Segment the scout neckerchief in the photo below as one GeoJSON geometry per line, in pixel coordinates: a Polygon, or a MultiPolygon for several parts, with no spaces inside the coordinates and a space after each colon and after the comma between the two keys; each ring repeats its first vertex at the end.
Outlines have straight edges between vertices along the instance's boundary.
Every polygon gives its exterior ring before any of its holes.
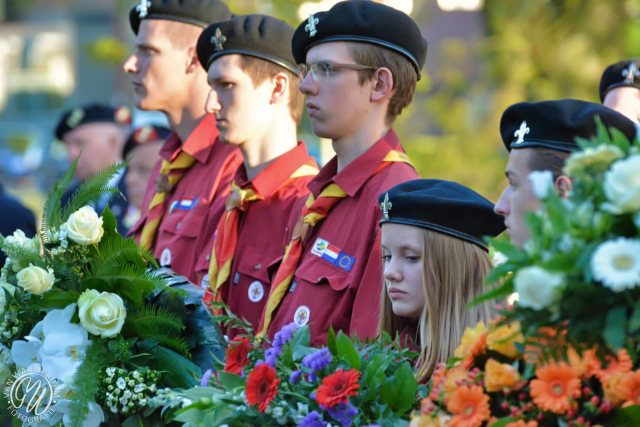
{"type": "MultiPolygon", "coordinates": [[[[254,188],[250,185],[243,189],[237,186],[234,181],[232,185],[232,192],[228,197],[225,203],[226,215],[220,220],[216,229],[216,234],[208,273],[209,277],[209,286],[203,298],[204,302],[209,303],[214,300],[222,302],[221,287],[229,278],[232,262],[234,258],[238,240],[238,226],[241,212],[247,211],[250,202],[257,200],[264,200],[263,196],[256,192],[254,188]]],[[[306,176],[315,176],[319,170],[314,166],[306,164],[299,168],[277,188],[282,187],[293,179],[306,176]]]]}
{"type": "MultiPolygon", "coordinates": [[[[273,283],[262,317],[261,326],[258,337],[264,337],[273,319],[273,313],[282,300],[292,280],[303,252],[303,243],[310,227],[315,227],[318,223],[326,218],[333,207],[348,195],[336,184],[329,184],[320,194],[316,200],[311,193],[299,220],[294,229],[291,242],[286,249],[284,257],[272,283],[273,283]]],[[[392,149],[382,161],[380,165],[370,176],[374,175],[392,163],[397,162],[411,163],[406,153],[392,149]]]]}
{"type": "Polygon", "coordinates": [[[155,180],[156,190],[149,207],[145,224],[143,228],[140,242],[142,246],[148,250],[152,251],[157,230],[165,212],[165,201],[168,195],[174,188],[183,176],[196,161],[194,157],[182,150],[173,161],[163,160],[159,175],[155,180]]]}

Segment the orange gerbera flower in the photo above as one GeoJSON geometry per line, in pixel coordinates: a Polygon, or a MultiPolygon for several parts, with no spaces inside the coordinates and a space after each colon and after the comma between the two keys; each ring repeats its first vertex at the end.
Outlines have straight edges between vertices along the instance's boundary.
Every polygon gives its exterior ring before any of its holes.
{"type": "Polygon", "coordinates": [[[513,359],[520,359],[522,356],[521,352],[515,346],[516,343],[524,343],[525,339],[521,331],[520,321],[516,321],[510,324],[503,324],[491,330],[488,334],[486,340],[487,347],[489,350],[493,350],[513,359]]]}
{"type": "Polygon", "coordinates": [[[573,348],[569,347],[567,351],[567,359],[570,365],[576,372],[576,373],[581,379],[586,380],[592,376],[588,366],[588,352],[591,350],[584,352],[582,356],[579,355],[577,351],[573,348]]]}
{"type": "Polygon", "coordinates": [[[454,351],[454,356],[458,358],[466,358],[469,356],[475,356],[484,353],[486,348],[486,339],[488,330],[484,322],[479,322],[474,329],[467,327],[464,332],[459,347],[454,351]]]}
{"type": "Polygon", "coordinates": [[[625,399],[621,396],[619,388],[619,384],[621,380],[626,374],[617,374],[615,375],[610,375],[604,378],[601,382],[604,394],[603,400],[609,403],[612,407],[616,407],[623,403],[625,399]]]}
{"type": "Polygon", "coordinates": [[[355,390],[360,387],[358,383],[360,374],[357,370],[353,369],[346,371],[341,369],[324,378],[316,393],[316,401],[325,408],[332,407],[340,403],[348,403],[348,396],[357,396],[358,392],[355,390]]]}
{"type": "Polygon", "coordinates": [[[443,392],[444,391],[443,402],[446,406],[449,401],[453,393],[462,385],[461,382],[468,379],[468,370],[461,365],[455,367],[450,369],[447,373],[446,379],[442,387],[443,392]]]}
{"type": "Polygon", "coordinates": [[[640,371],[634,371],[626,374],[620,381],[618,385],[618,394],[627,402],[624,402],[623,407],[634,405],[640,405],[640,371]]]}
{"type": "Polygon", "coordinates": [[[540,408],[546,411],[551,411],[558,414],[563,414],[572,408],[572,403],[570,399],[574,396],[574,393],[579,392],[581,383],[575,370],[565,362],[561,362],[542,366],[536,370],[536,379],[532,380],[530,384],[530,393],[533,398],[534,403],[540,408]]]}
{"type": "Polygon", "coordinates": [[[608,376],[627,373],[631,371],[633,363],[628,352],[624,349],[619,350],[616,357],[609,355],[605,356],[604,360],[608,363],[605,369],[603,366],[603,362],[597,357],[595,349],[592,351],[587,352],[588,357],[587,362],[590,370],[596,377],[602,381],[608,376]]]}
{"type": "Polygon", "coordinates": [[[523,420],[519,420],[515,422],[508,423],[505,427],[538,427],[538,425],[537,421],[533,420],[526,422],[523,420]]]}
{"type": "Polygon", "coordinates": [[[518,390],[523,387],[524,384],[519,384],[520,380],[520,375],[516,368],[509,364],[503,364],[498,362],[493,359],[489,359],[485,366],[485,391],[492,392],[500,391],[506,388],[513,390],[518,390]]]}
{"type": "Polygon", "coordinates": [[[226,351],[226,363],[224,369],[225,372],[241,375],[243,368],[248,364],[249,360],[248,356],[250,349],[249,338],[242,338],[236,337],[230,344],[226,351]]]}
{"type": "Polygon", "coordinates": [[[491,415],[489,405],[489,396],[485,394],[480,386],[474,385],[470,386],[461,387],[453,393],[447,406],[447,410],[454,415],[450,422],[451,427],[479,427],[484,421],[488,421],[491,415]]]}
{"type": "Polygon", "coordinates": [[[267,364],[266,363],[262,363],[251,372],[248,377],[246,387],[246,397],[247,401],[251,406],[258,405],[259,411],[264,413],[270,403],[278,393],[277,387],[281,381],[277,377],[276,371],[267,364]]]}

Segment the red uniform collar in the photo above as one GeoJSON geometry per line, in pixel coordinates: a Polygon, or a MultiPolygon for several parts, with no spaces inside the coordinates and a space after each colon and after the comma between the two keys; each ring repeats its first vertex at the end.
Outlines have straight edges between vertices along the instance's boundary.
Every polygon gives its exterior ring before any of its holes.
{"type": "Polygon", "coordinates": [[[183,144],[175,131],[168,136],[160,151],[160,157],[172,161],[182,150],[192,156],[201,163],[206,163],[209,157],[213,147],[218,139],[219,132],[216,126],[215,118],[213,114],[207,114],[204,117],[192,132],[183,144]]]}

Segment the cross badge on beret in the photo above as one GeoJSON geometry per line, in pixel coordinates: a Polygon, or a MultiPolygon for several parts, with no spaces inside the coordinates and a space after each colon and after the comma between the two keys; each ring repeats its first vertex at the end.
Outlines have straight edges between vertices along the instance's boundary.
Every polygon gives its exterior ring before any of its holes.
{"type": "Polygon", "coordinates": [[[211,43],[215,45],[214,49],[217,53],[218,52],[223,50],[223,45],[226,41],[226,36],[222,35],[220,28],[216,28],[215,35],[211,37],[211,43]]]}
{"type": "Polygon", "coordinates": [[[386,193],[384,198],[383,203],[381,203],[380,207],[383,213],[382,221],[383,220],[389,220],[389,212],[392,208],[392,204],[389,200],[389,198],[388,193],[386,193]]]}
{"type": "Polygon", "coordinates": [[[319,23],[319,19],[315,18],[313,14],[310,14],[309,18],[308,19],[308,23],[305,27],[305,31],[309,31],[309,36],[312,37],[316,35],[317,31],[316,25],[319,23]]]}
{"type": "Polygon", "coordinates": [[[521,124],[519,129],[515,131],[514,136],[515,137],[517,137],[517,141],[515,143],[520,145],[523,141],[524,143],[524,138],[526,134],[530,133],[530,129],[531,128],[527,127],[526,121],[523,121],[521,124]]]}
{"type": "Polygon", "coordinates": [[[632,62],[629,66],[628,68],[622,70],[622,76],[625,77],[624,83],[627,84],[632,84],[636,76],[640,75],[640,71],[637,67],[635,63],[632,62]]]}
{"type": "Polygon", "coordinates": [[[85,115],[84,109],[79,107],[73,110],[67,119],[67,124],[70,128],[74,128],[77,127],[80,122],[81,122],[85,115]]]}
{"type": "Polygon", "coordinates": [[[148,8],[151,7],[151,0],[141,0],[139,5],[135,7],[137,12],[138,10],[139,14],[139,18],[143,18],[147,16],[148,14],[148,8]]]}

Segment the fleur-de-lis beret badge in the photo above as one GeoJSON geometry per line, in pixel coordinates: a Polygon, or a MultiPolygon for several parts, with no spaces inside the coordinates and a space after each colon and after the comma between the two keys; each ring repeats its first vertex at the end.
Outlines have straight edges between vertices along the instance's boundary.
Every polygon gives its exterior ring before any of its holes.
{"type": "Polygon", "coordinates": [[[392,204],[389,199],[388,193],[386,193],[383,201],[380,206],[381,210],[382,210],[383,214],[382,220],[386,221],[389,220],[389,212],[392,208],[392,204]]]}
{"type": "Polygon", "coordinates": [[[148,10],[151,6],[151,1],[149,0],[141,0],[139,5],[135,7],[137,12],[138,10],[139,14],[139,18],[143,18],[147,16],[148,14],[148,10]]]}
{"type": "Polygon", "coordinates": [[[308,23],[305,27],[305,31],[309,31],[309,36],[312,37],[317,33],[317,30],[316,26],[319,22],[319,18],[315,18],[313,14],[311,14],[308,19],[308,23]]]}
{"type": "Polygon", "coordinates": [[[516,144],[520,144],[524,142],[524,139],[525,135],[530,133],[530,129],[531,128],[527,127],[526,121],[523,121],[521,124],[519,129],[515,131],[514,135],[517,139],[516,144]]]}
{"type": "Polygon", "coordinates": [[[83,119],[85,115],[85,112],[83,108],[78,107],[73,110],[67,119],[67,125],[72,129],[78,126],[79,124],[83,119]]]}
{"type": "Polygon", "coordinates": [[[226,36],[222,35],[220,28],[216,28],[215,35],[211,37],[211,43],[214,44],[214,50],[217,52],[224,50],[223,45],[226,41],[226,36]]]}
{"type": "Polygon", "coordinates": [[[622,70],[622,76],[625,77],[624,83],[627,84],[631,84],[634,82],[635,78],[639,76],[640,75],[640,71],[637,67],[635,63],[632,62],[628,67],[628,68],[622,70]]]}

